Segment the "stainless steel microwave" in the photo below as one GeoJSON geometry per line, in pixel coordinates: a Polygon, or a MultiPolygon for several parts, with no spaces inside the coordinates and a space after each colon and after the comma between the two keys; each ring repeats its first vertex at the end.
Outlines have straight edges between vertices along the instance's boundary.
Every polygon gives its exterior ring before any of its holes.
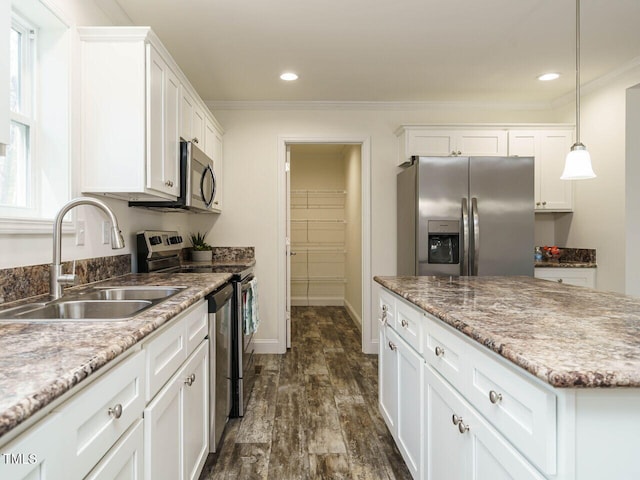
{"type": "Polygon", "coordinates": [[[143,207],[163,211],[185,210],[202,213],[207,212],[216,212],[217,203],[215,199],[217,191],[217,181],[214,169],[213,160],[191,142],[181,141],[180,148],[180,195],[176,201],[130,201],[128,206],[143,207]]]}

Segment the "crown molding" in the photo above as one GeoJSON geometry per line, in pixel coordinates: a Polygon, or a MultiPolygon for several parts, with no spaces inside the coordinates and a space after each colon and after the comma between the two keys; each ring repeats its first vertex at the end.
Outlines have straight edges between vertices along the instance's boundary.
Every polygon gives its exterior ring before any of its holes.
{"type": "MultiPolygon", "coordinates": [[[[640,66],[640,56],[638,56],[617,68],[581,86],[581,97],[595,91],[609,84],[626,73],[640,66]]],[[[572,91],[562,96],[551,102],[551,105],[554,109],[562,107],[575,102],[575,90],[572,91]]]]}
{"type": "Polygon", "coordinates": [[[526,103],[504,102],[468,102],[452,101],[448,102],[410,101],[398,101],[394,102],[384,101],[377,102],[373,101],[223,101],[209,100],[204,102],[212,111],[229,110],[402,110],[467,109],[471,108],[505,110],[546,110],[551,109],[551,102],[530,102],[526,103]]]}

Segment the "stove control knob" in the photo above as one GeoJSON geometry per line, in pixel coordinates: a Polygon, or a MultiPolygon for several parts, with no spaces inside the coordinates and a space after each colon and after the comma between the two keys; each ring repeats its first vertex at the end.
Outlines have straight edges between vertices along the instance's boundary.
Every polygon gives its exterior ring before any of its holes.
{"type": "Polygon", "coordinates": [[[162,243],[161,237],[159,236],[153,236],[149,238],[149,241],[151,245],[157,245],[161,243],[162,243]]]}

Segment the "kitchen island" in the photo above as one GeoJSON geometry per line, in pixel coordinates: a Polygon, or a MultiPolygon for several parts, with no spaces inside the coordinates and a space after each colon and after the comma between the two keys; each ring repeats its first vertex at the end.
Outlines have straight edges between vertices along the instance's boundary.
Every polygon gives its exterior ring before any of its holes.
{"type": "MultiPolygon", "coordinates": [[[[88,322],[68,321],[0,323],[0,364],[3,370],[0,379],[0,438],[43,408],[123,353],[194,303],[228,281],[230,274],[131,274],[69,290],[68,292],[108,286],[190,286],[181,292],[158,305],[130,319],[119,321],[94,321],[88,322]]],[[[2,306],[11,307],[21,302],[15,302],[2,306]]],[[[36,296],[28,301],[38,301],[36,296]]]]}
{"type": "Polygon", "coordinates": [[[380,346],[380,409],[415,478],[488,478],[552,478],[557,479],[640,478],[640,407],[640,299],[548,282],[527,277],[375,277],[379,290],[380,346]],[[453,464],[460,472],[442,473],[453,464]],[[421,420],[419,429],[414,420],[419,413],[421,420]],[[450,452],[465,452],[462,459],[450,452]]]}

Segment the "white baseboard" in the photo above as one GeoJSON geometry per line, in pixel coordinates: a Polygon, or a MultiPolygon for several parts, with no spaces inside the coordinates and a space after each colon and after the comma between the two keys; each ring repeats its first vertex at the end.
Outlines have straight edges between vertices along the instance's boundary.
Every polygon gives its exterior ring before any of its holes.
{"type": "Polygon", "coordinates": [[[357,314],[355,310],[350,303],[345,298],[344,302],[344,306],[351,318],[354,322],[360,331],[362,331],[362,320],[357,314]]]}
{"type": "Polygon", "coordinates": [[[363,346],[364,350],[363,353],[368,354],[378,354],[379,352],[379,342],[377,339],[367,343],[365,342],[363,346]]]}
{"type": "Polygon", "coordinates": [[[291,305],[294,306],[344,306],[344,297],[314,297],[310,298],[306,297],[291,297],[291,305]]]}
{"type": "Polygon", "coordinates": [[[286,346],[283,346],[278,340],[274,339],[254,339],[255,351],[256,354],[282,354],[286,353],[286,346]]]}

